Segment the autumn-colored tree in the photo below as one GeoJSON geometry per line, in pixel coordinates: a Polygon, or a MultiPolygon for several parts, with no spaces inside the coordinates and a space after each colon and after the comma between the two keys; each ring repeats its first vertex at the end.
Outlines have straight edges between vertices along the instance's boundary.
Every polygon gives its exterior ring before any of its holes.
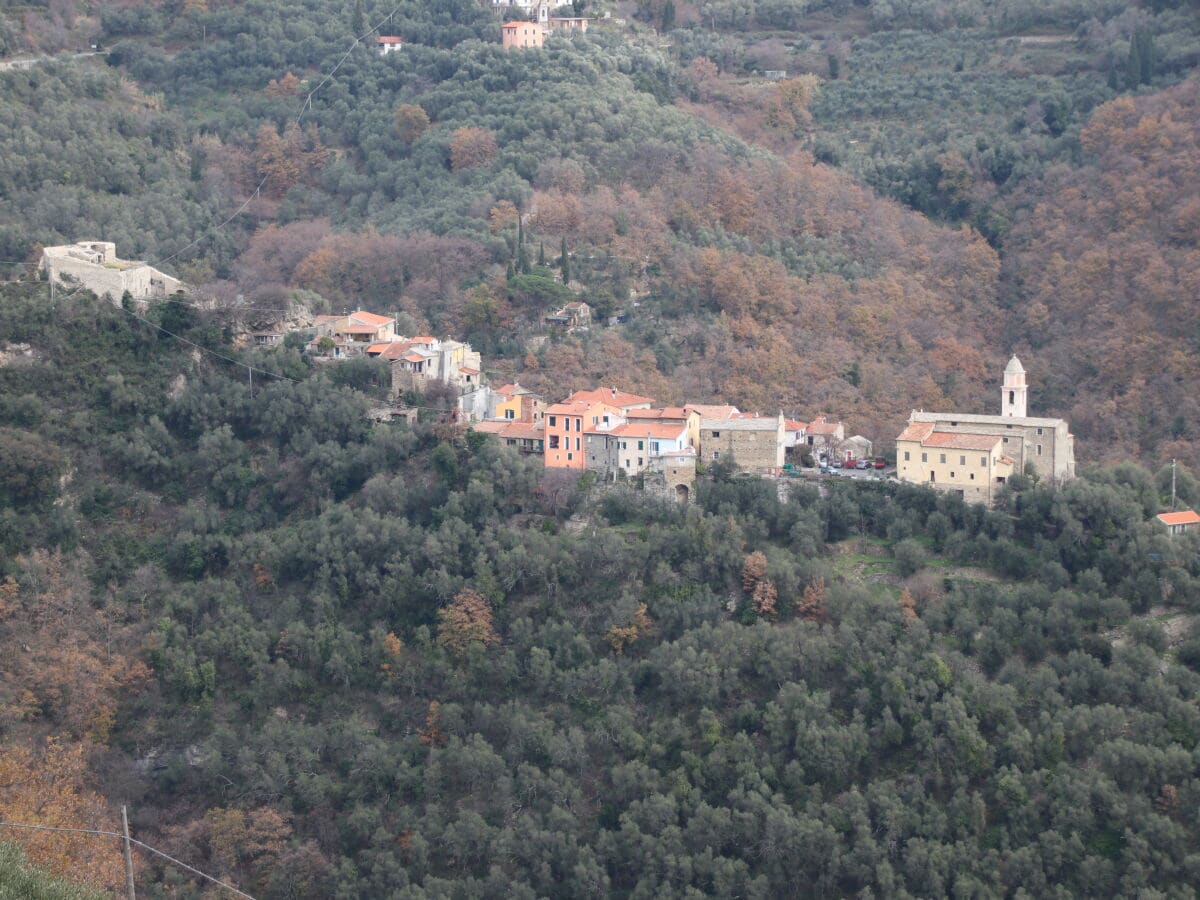
{"type": "Polygon", "coordinates": [[[653,621],[648,612],[646,603],[640,603],[635,611],[630,624],[623,626],[615,626],[606,633],[606,640],[616,655],[622,656],[625,648],[649,632],[653,626],[653,621]]]}
{"type": "Polygon", "coordinates": [[[120,696],[141,688],[151,677],[148,667],[133,655],[138,639],[129,626],[116,623],[104,609],[93,605],[83,559],[39,550],[19,559],[25,584],[8,579],[0,589],[0,641],[6,646],[22,646],[23,652],[0,655],[0,728],[21,721],[46,721],[75,738],[89,737],[100,744],[108,739],[120,696]]]}
{"type": "Polygon", "coordinates": [[[812,582],[804,589],[801,601],[798,605],[797,611],[801,618],[820,623],[824,621],[827,615],[826,604],[826,591],[824,579],[818,578],[812,582]]]}
{"type": "Polygon", "coordinates": [[[295,96],[299,93],[302,81],[289,70],[283,77],[277,80],[272,78],[268,83],[266,90],[268,96],[285,98],[295,96]]]}
{"type": "Polygon", "coordinates": [[[901,612],[903,618],[908,621],[917,619],[916,602],[913,596],[907,588],[904,588],[901,593],[898,602],[901,612]]]}
{"type": "Polygon", "coordinates": [[[742,589],[748,594],[752,593],[757,585],[765,576],[767,569],[767,557],[760,551],[754,551],[746,556],[743,564],[742,575],[742,589]]]}
{"type": "Polygon", "coordinates": [[[268,196],[281,197],[293,186],[301,181],[311,179],[324,165],[330,154],[320,141],[315,124],[302,129],[294,122],[290,122],[281,136],[273,125],[265,124],[261,125],[257,134],[254,156],[255,169],[259,177],[266,180],[262,191],[268,196]]]}
{"type": "Polygon", "coordinates": [[[380,663],[380,671],[386,678],[395,678],[397,674],[397,668],[402,658],[404,650],[404,645],[402,640],[392,632],[388,632],[381,641],[381,652],[384,660],[380,663]]]}
{"type": "Polygon", "coordinates": [[[465,169],[485,165],[494,159],[498,151],[495,135],[486,129],[473,126],[468,126],[454,131],[451,137],[450,149],[452,170],[456,172],[465,169]]]}
{"type": "Polygon", "coordinates": [[[812,119],[809,109],[820,85],[820,79],[812,73],[780,81],[776,86],[774,96],[768,104],[767,119],[769,125],[782,131],[791,132],[809,125],[812,119]]]}
{"type": "Polygon", "coordinates": [[[414,104],[402,104],[396,108],[393,117],[393,123],[398,137],[405,145],[410,145],[420,138],[430,126],[430,118],[426,112],[421,106],[414,104]]]}
{"type": "MultiPolygon", "coordinates": [[[[88,789],[87,743],[49,739],[39,751],[10,742],[0,750],[0,820],[58,827],[96,827],[108,830],[116,830],[115,818],[100,795],[88,789]]],[[[52,872],[95,887],[114,891],[124,882],[123,861],[118,843],[83,834],[42,832],[10,829],[4,837],[20,844],[31,862],[52,872]]]]}
{"type": "Polygon", "coordinates": [[[763,579],[756,584],[752,593],[752,603],[756,612],[760,615],[766,617],[773,617],[777,612],[777,590],[772,582],[768,579],[763,579]]]}
{"type": "Polygon", "coordinates": [[[423,745],[430,747],[443,747],[446,743],[446,738],[442,729],[441,720],[440,703],[435,700],[430,702],[427,711],[424,726],[418,729],[418,738],[423,745]]]}
{"type": "Polygon", "coordinates": [[[500,233],[506,229],[517,225],[519,216],[517,208],[511,201],[501,200],[491,208],[489,215],[489,231],[494,234],[500,233]]]}
{"type": "Polygon", "coordinates": [[[448,606],[438,611],[437,642],[453,655],[462,656],[473,646],[489,646],[500,642],[495,629],[490,603],[482,593],[471,588],[464,588],[455,595],[448,606]]]}

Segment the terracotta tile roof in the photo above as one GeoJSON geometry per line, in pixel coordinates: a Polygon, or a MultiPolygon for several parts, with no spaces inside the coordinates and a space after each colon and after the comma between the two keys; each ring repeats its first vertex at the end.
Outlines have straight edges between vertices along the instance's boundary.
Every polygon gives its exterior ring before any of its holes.
{"type": "Polygon", "coordinates": [[[436,343],[436,338],[429,336],[416,336],[408,339],[412,344],[419,344],[432,345],[436,343]]]}
{"type": "Polygon", "coordinates": [[[840,423],[831,423],[826,421],[824,417],[819,417],[807,425],[807,433],[815,435],[823,435],[834,434],[843,425],[840,423]]]}
{"type": "Polygon", "coordinates": [[[630,422],[616,427],[607,432],[612,435],[623,437],[666,439],[677,439],[686,434],[686,426],[681,424],[669,424],[646,422],[630,422]]]}
{"type": "Polygon", "coordinates": [[[560,403],[553,404],[544,411],[549,414],[578,415],[583,415],[591,405],[582,401],[574,401],[568,400],[560,403]]]}
{"type": "Polygon", "coordinates": [[[478,375],[480,370],[464,366],[460,366],[458,370],[462,373],[472,375],[478,375]]]}
{"type": "Polygon", "coordinates": [[[403,38],[396,36],[376,36],[376,44],[387,45],[403,44],[407,42],[403,38]]]}
{"type": "Polygon", "coordinates": [[[630,419],[673,419],[686,420],[690,414],[689,409],[682,407],[664,407],[656,409],[629,409],[626,416],[630,419]]]}
{"type": "Polygon", "coordinates": [[[393,323],[395,319],[360,310],[350,314],[350,319],[352,324],[357,324],[368,325],[378,327],[393,323]]]}
{"type": "Polygon", "coordinates": [[[998,462],[1003,465],[1008,465],[1010,466],[1014,464],[1014,460],[1008,456],[1004,455],[999,458],[998,462]]]}
{"type": "Polygon", "coordinates": [[[798,431],[807,429],[809,423],[793,420],[785,420],[784,426],[786,431],[798,431]]]}
{"type": "Polygon", "coordinates": [[[406,361],[414,363],[426,361],[427,357],[419,353],[413,352],[409,352],[402,358],[406,361]]]}
{"type": "Polygon", "coordinates": [[[529,423],[516,422],[504,420],[486,420],[471,426],[475,431],[494,434],[507,438],[533,440],[541,440],[545,437],[543,430],[529,423]]]}
{"type": "Polygon", "coordinates": [[[607,403],[617,407],[630,406],[653,403],[653,399],[626,392],[613,388],[606,388],[603,387],[587,391],[577,391],[568,398],[566,402],[581,401],[592,403],[597,402],[607,403]]]}
{"type": "Polygon", "coordinates": [[[372,344],[366,350],[366,354],[371,355],[382,354],[394,345],[392,341],[372,344]]]}
{"type": "Polygon", "coordinates": [[[1001,436],[951,432],[934,432],[922,442],[922,446],[950,449],[992,451],[1002,440],[1001,436]]]}
{"type": "Polygon", "coordinates": [[[898,441],[923,441],[931,435],[935,427],[933,423],[910,423],[900,434],[896,439],[898,441]]]}
{"type": "Polygon", "coordinates": [[[700,414],[702,418],[710,418],[717,419],[730,418],[738,413],[736,406],[726,405],[713,405],[689,403],[685,408],[695,411],[700,414]]]}
{"type": "Polygon", "coordinates": [[[512,21],[502,25],[502,29],[515,29],[524,26],[531,26],[535,23],[528,21],[512,21]]]}
{"type": "Polygon", "coordinates": [[[335,322],[344,317],[335,315],[334,315],[318,315],[314,320],[314,324],[320,325],[321,324],[327,324],[331,322],[335,322]]]}
{"type": "Polygon", "coordinates": [[[1157,514],[1156,518],[1165,525],[1190,525],[1200,524],[1200,515],[1191,509],[1184,511],[1173,512],[1157,514]]]}
{"type": "Polygon", "coordinates": [[[514,383],[515,384],[507,384],[497,388],[493,389],[498,395],[509,397],[516,395],[520,392],[526,392],[525,390],[514,383]]]}

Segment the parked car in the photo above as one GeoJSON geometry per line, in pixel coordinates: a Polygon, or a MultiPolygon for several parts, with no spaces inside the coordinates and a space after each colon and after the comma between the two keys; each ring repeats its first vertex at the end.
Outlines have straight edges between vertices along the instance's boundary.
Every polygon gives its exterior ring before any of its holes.
{"type": "Polygon", "coordinates": [[[887,468],[887,460],[881,457],[876,457],[873,462],[874,469],[883,469],[887,468]]]}
{"type": "Polygon", "coordinates": [[[843,461],[839,459],[833,459],[829,464],[832,468],[841,469],[843,466],[843,461]]]}
{"type": "Polygon", "coordinates": [[[833,467],[827,464],[822,464],[819,469],[819,472],[826,475],[833,474],[835,470],[833,467]]]}
{"type": "Polygon", "coordinates": [[[864,459],[858,461],[855,466],[856,469],[861,470],[866,470],[872,468],[872,463],[868,460],[864,459]]]}

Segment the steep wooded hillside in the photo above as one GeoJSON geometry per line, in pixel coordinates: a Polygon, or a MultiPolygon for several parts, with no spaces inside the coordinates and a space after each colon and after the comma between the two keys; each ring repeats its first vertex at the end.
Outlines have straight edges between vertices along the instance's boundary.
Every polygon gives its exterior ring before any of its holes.
{"type": "Polygon", "coordinates": [[[1068,412],[1076,432],[1098,459],[1115,460],[1132,456],[1161,462],[1175,455],[1194,464],[1200,461],[1200,186],[1194,174],[1200,164],[1200,81],[1194,79],[1157,94],[1115,100],[1099,108],[1082,133],[1083,164],[1051,172],[1035,190],[1036,203],[1014,226],[1005,263],[1012,286],[1007,333],[1016,347],[1026,346],[1044,374],[1047,402],[1068,412]]]}

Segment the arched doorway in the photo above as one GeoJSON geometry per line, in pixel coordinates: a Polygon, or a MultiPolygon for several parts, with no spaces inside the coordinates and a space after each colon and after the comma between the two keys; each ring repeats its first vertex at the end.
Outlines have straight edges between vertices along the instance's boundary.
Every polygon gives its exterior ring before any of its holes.
{"type": "Polygon", "coordinates": [[[675,495],[678,502],[684,503],[688,502],[690,492],[689,487],[685,484],[678,484],[675,488],[675,495]]]}

